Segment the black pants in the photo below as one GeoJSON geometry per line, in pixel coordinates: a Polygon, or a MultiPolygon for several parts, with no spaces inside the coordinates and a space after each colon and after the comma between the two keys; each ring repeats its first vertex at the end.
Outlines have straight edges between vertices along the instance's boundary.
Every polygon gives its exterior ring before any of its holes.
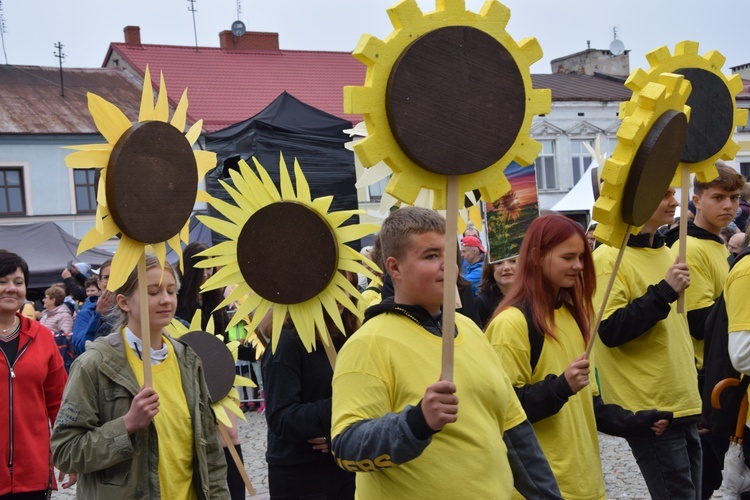
{"type": "Polygon", "coordinates": [[[268,465],[268,477],[271,500],[353,500],[355,487],[355,473],[345,471],[337,466],[331,456],[327,453],[328,460],[309,463],[290,465],[268,465]]]}
{"type": "MultiPolygon", "coordinates": [[[[239,470],[227,447],[224,447],[224,452],[227,465],[227,483],[230,494],[231,500],[244,500],[246,497],[246,486],[239,470]]],[[[234,445],[241,462],[244,463],[241,445],[234,445]]]]}
{"type": "Polygon", "coordinates": [[[44,491],[31,492],[21,493],[13,493],[5,495],[0,496],[0,500],[46,500],[48,497],[48,493],[45,489],[44,491]]]}

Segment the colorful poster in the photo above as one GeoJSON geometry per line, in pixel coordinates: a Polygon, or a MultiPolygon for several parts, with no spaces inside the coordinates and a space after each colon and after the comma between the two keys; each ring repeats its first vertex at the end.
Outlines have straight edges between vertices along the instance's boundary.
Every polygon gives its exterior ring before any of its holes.
{"type": "Polygon", "coordinates": [[[539,216],[539,208],[535,170],[535,164],[524,168],[513,161],[504,172],[510,183],[512,189],[493,204],[485,204],[485,225],[487,229],[489,261],[493,263],[513,257],[519,254],[522,241],[529,226],[533,220],[539,216]]]}

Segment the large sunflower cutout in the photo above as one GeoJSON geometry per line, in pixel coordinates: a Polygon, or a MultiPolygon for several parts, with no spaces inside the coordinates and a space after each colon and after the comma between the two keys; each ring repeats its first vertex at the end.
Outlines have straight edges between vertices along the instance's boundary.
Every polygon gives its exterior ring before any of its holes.
{"type": "Polygon", "coordinates": [[[384,41],[367,34],[362,37],[354,52],[356,58],[368,66],[364,86],[346,87],[344,93],[344,108],[348,114],[363,114],[369,136],[353,147],[366,169],[384,161],[394,173],[385,191],[404,203],[413,204],[424,187],[433,191],[435,208],[444,208],[446,201],[446,176],[458,176],[458,192],[465,193],[478,189],[485,201],[494,201],[508,191],[510,186],[502,171],[513,161],[525,166],[532,164],[542,146],[529,135],[533,115],[549,113],[551,105],[551,92],[547,89],[532,89],[530,66],[543,56],[537,39],[528,38],[516,43],[504,29],[511,15],[509,9],[494,0],[487,1],[479,13],[467,12],[464,0],[440,0],[435,12],[423,14],[415,0],[405,0],[387,11],[395,29],[384,41]]]}
{"type": "MultiPolygon", "coordinates": [[[[681,166],[687,166],[700,182],[709,182],[718,175],[714,165],[717,160],[730,160],[734,158],[740,147],[732,138],[735,127],[745,125],[748,119],[748,110],[736,108],[736,95],[744,89],[741,77],[738,73],[727,77],[721,70],[726,58],[722,54],[714,50],[699,56],[699,43],[692,41],[682,41],[676,45],[673,55],[665,45],[650,52],[646,57],[651,66],[648,70],[638,69],[629,76],[625,85],[634,92],[632,99],[621,107],[627,115],[637,104],[638,96],[650,82],[658,81],[659,76],[664,72],[683,75],[693,85],[687,104],[692,110],[681,166]]],[[[680,185],[680,167],[672,184],[680,185]]]]}
{"type": "Polygon", "coordinates": [[[202,120],[197,121],[184,135],[188,102],[185,89],[170,121],[168,99],[163,74],[160,78],[160,92],[154,104],[150,73],[146,68],[138,121],[132,124],[117,106],[94,94],[88,93],[88,106],[97,128],[107,143],[69,146],[78,152],[69,154],[65,160],[68,167],[81,169],[102,168],[97,191],[96,225],[82,239],[78,249],[79,253],[101,244],[120,233],[120,241],[113,260],[108,289],[114,290],[123,284],[149,245],[163,266],[166,258],[166,243],[176,252],[182,265],[182,249],[179,241],[188,242],[190,214],[197,199],[204,199],[197,186],[208,170],[216,166],[216,153],[192,150],[201,132],[202,120]]]}
{"type": "Polygon", "coordinates": [[[229,171],[235,187],[220,182],[237,205],[212,198],[210,203],[226,220],[208,216],[198,216],[205,225],[229,239],[201,253],[206,259],[198,263],[200,267],[221,267],[203,286],[204,291],[237,284],[219,308],[245,297],[230,323],[229,329],[254,311],[248,330],[254,330],[269,310],[273,309],[272,349],[276,347],[283,323],[289,314],[308,352],[315,347],[315,328],[327,346],[328,341],[323,310],[327,312],[341,332],[345,332],[338,308],[339,304],[361,317],[353,299],[359,299],[360,294],[339,270],[375,277],[362,262],[375,269],[376,265],[345,244],[377,231],[378,227],[372,224],[341,225],[361,210],[327,212],[333,199],[329,196],[313,199],[301,168],[295,159],[296,194],[282,155],[280,161],[280,193],[262,165],[253,157],[258,176],[244,160],[239,162],[239,171],[229,171]]]}
{"type": "Polygon", "coordinates": [[[197,346],[192,342],[187,342],[193,347],[204,352],[198,353],[203,362],[206,380],[213,400],[212,407],[218,421],[228,427],[233,426],[222,407],[246,421],[244,413],[238,406],[239,394],[235,386],[256,387],[252,380],[235,374],[235,363],[237,359],[239,342],[235,341],[224,344],[221,337],[215,335],[214,330],[213,318],[209,319],[206,330],[201,329],[201,311],[197,310],[188,328],[175,318],[164,330],[173,338],[182,338],[187,341],[191,335],[199,339],[197,346]],[[202,333],[213,336],[218,342],[208,342],[211,338],[193,334],[202,333]]]}
{"type": "Polygon", "coordinates": [[[620,249],[629,227],[631,234],[636,234],[651,215],[662,198],[672,179],[681,151],[673,149],[684,145],[687,120],[691,115],[691,110],[686,104],[692,85],[681,75],[665,73],[660,76],[657,82],[650,82],[639,92],[636,106],[628,105],[628,113],[621,112],[622,122],[617,133],[617,144],[611,158],[605,161],[601,176],[602,181],[601,192],[593,207],[593,218],[599,223],[594,233],[597,240],[620,249]]]}

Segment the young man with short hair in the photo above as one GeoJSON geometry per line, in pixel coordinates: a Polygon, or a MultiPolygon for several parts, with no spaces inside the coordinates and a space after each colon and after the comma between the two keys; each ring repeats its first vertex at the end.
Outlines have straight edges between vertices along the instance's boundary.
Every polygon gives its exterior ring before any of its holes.
{"type": "MultiPolygon", "coordinates": [[[[691,285],[685,291],[685,306],[690,333],[694,347],[699,389],[703,395],[703,370],[704,336],[706,332],[706,321],[712,305],[722,292],[729,269],[728,258],[730,254],[721,236],[721,231],[733,221],[739,205],[740,190],[745,184],[745,178],[731,167],[718,160],[716,164],[719,176],[706,184],[694,179],[692,200],[697,211],[694,220],[688,222],[686,261],[691,271],[691,285]]],[[[712,492],[720,487],[723,456],[719,457],[710,451],[710,435],[703,434],[701,438],[704,450],[703,475],[703,498],[708,498],[712,492]]],[[[675,257],[679,255],[679,243],[673,243],[671,249],[675,257]]]]}
{"type": "Polygon", "coordinates": [[[357,495],[361,498],[510,498],[514,487],[527,498],[561,498],[551,470],[498,358],[481,330],[468,318],[457,313],[454,361],[455,382],[437,381],[441,367],[441,332],[445,238],[445,220],[433,210],[407,206],[391,214],[382,225],[380,238],[386,270],[393,279],[394,296],[367,310],[364,326],[344,345],[338,356],[333,382],[332,450],[339,466],[357,473],[357,495]]]}

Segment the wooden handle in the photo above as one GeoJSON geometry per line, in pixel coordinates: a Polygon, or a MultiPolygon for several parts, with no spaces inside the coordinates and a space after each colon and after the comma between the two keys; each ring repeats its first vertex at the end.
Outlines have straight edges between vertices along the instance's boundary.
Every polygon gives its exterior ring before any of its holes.
{"type": "Polygon", "coordinates": [[[337,357],[337,353],[333,344],[333,341],[329,331],[326,328],[325,335],[326,333],[328,343],[323,343],[325,351],[332,369],[335,370],[336,361],[337,357]]]}
{"type": "Polygon", "coordinates": [[[139,288],[141,330],[143,373],[144,387],[152,387],[151,345],[149,316],[148,295],[148,283],[146,273],[146,259],[145,254],[142,254],[137,266],[137,272],[139,288]]]}
{"type": "MultiPolygon", "coordinates": [[[[690,174],[688,166],[683,166],[681,180],[681,211],[679,229],[679,262],[686,263],[687,228],[689,197],[689,186],[690,174]]],[[[684,290],[679,293],[677,305],[677,312],[680,314],[685,314],[685,296],[684,290]]]]}
{"type": "Polygon", "coordinates": [[[456,242],[459,194],[458,189],[459,177],[454,175],[447,175],[445,245],[444,268],[443,305],[442,344],[442,359],[440,380],[453,381],[454,338],[455,326],[456,283],[458,274],[457,259],[457,242],[456,242]]]}
{"type": "Polygon", "coordinates": [[[219,422],[218,427],[219,432],[225,443],[241,475],[250,496],[255,496],[256,492],[252,484],[241,460],[229,436],[225,425],[219,422]]]}
{"type": "Polygon", "coordinates": [[[599,326],[602,320],[603,316],[615,279],[623,258],[632,229],[632,225],[628,225],[619,251],[610,276],[607,287],[605,290],[602,301],[589,337],[589,342],[585,354],[585,359],[589,358],[595,339],[597,335],[599,326]]]}

